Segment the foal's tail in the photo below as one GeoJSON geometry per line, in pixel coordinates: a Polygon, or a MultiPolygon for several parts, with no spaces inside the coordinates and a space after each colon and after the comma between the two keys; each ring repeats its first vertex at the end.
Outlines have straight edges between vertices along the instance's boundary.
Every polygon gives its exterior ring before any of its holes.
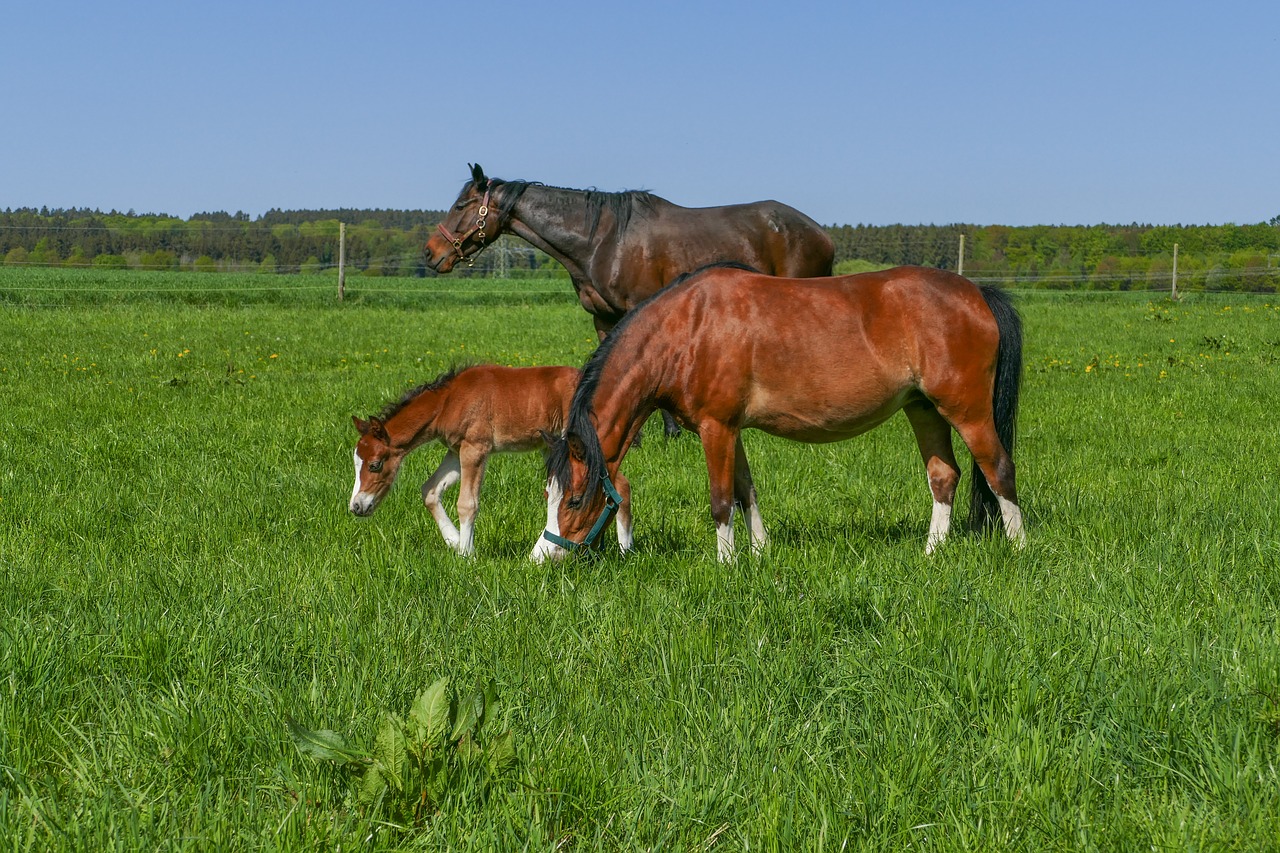
{"type": "MultiPolygon", "coordinates": [[[[995,318],[999,332],[999,339],[993,399],[993,414],[997,433],[1012,462],[1023,364],[1021,319],[1009,296],[1005,291],[990,285],[981,285],[980,290],[985,301],[995,318]]],[[[970,523],[973,528],[981,530],[989,523],[1000,518],[999,506],[994,493],[975,461],[973,466],[970,523]]]]}

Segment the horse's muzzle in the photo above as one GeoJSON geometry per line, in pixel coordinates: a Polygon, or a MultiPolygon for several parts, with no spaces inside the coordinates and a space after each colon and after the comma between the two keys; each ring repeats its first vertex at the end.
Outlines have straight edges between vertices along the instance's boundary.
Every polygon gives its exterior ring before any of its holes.
{"type": "Polygon", "coordinates": [[[353,497],[349,503],[349,509],[352,514],[361,517],[367,517],[372,515],[378,503],[378,497],[367,493],[360,493],[353,497]]]}
{"type": "Polygon", "coordinates": [[[570,552],[566,549],[554,543],[547,538],[545,531],[543,535],[539,537],[530,555],[530,559],[536,563],[542,563],[549,559],[558,561],[564,559],[570,552]]]}

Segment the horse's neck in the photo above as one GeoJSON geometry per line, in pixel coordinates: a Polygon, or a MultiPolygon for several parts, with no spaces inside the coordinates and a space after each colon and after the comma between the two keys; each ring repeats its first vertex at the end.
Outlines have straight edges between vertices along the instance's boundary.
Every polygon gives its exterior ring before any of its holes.
{"type": "Polygon", "coordinates": [[[394,446],[411,450],[436,438],[438,433],[435,421],[443,407],[445,391],[424,391],[389,419],[384,425],[394,446]]]}
{"type": "Polygon", "coordinates": [[[607,223],[603,223],[593,238],[586,220],[586,195],[582,191],[536,186],[530,186],[523,192],[512,211],[508,227],[512,232],[561,263],[576,280],[590,281],[588,269],[597,244],[603,239],[611,239],[607,223]]]}
{"type": "Polygon", "coordinates": [[[595,414],[597,432],[605,458],[610,466],[616,466],[626,454],[643,423],[655,410],[654,393],[657,378],[652,367],[645,367],[635,362],[620,365],[621,360],[613,358],[601,376],[592,407],[595,414]],[[614,364],[620,364],[619,370],[614,368],[614,364]]]}

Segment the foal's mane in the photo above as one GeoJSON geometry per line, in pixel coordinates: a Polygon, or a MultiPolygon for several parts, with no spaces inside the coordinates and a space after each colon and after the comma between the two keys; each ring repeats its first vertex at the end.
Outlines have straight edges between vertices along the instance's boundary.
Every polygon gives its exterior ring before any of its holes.
{"type": "Polygon", "coordinates": [[[734,269],[749,272],[759,272],[752,267],[738,262],[723,261],[708,264],[679,276],[624,315],[588,359],[583,368],[571,402],[564,438],[553,442],[547,457],[547,474],[563,486],[569,482],[569,437],[576,437],[581,443],[587,468],[589,485],[598,482],[605,470],[605,462],[597,431],[591,419],[594,401],[605,365],[617,343],[637,316],[641,315],[648,306],[675,288],[713,269],[734,269]]]}
{"type": "Polygon", "coordinates": [[[405,392],[399,400],[388,403],[376,417],[381,421],[385,422],[397,414],[419,396],[424,393],[440,390],[446,386],[459,374],[467,369],[470,365],[463,366],[453,366],[430,381],[422,384],[405,392]]]}
{"type": "MultiPolygon", "coordinates": [[[[594,238],[599,227],[602,214],[607,211],[612,214],[617,224],[616,238],[622,238],[635,212],[648,210],[661,198],[645,190],[627,190],[615,192],[602,191],[594,188],[576,189],[546,185],[540,182],[487,178],[489,190],[493,191],[503,187],[508,188],[499,195],[498,222],[505,222],[524,191],[531,186],[565,191],[582,195],[585,208],[584,223],[589,232],[589,237],[594,238]]],[[[464,193],[475,188],[473,179],[464,188],[464,193]]]]}

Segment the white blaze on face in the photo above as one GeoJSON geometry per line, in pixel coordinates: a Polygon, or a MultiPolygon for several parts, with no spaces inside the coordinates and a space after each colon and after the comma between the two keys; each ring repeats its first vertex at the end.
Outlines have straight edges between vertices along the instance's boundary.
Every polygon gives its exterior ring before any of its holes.
{"type": "Polygon", "coordinates": [[[357,450],[353,452],[355,472],[355,480],[352,494],[349,504],[349,510],[356,515],[367,515],[372,511],[377,502],[374,496],[360,491],[360,475],[364,462],[357,450]]]}
{"type": "MultiPolygon", "coordinates": [[[[546,530],[554,535],[560,535],[558,517],[560,505],[563,498],[563,490],[556,478],[552,477],[548,479],[546,491],[548,511],[546,530]]],[[[536,562],[542,562],[549,558],[561,560],[568,552],[563,548],[540,535],[530,555],[530,559],[536,562]]]]}

